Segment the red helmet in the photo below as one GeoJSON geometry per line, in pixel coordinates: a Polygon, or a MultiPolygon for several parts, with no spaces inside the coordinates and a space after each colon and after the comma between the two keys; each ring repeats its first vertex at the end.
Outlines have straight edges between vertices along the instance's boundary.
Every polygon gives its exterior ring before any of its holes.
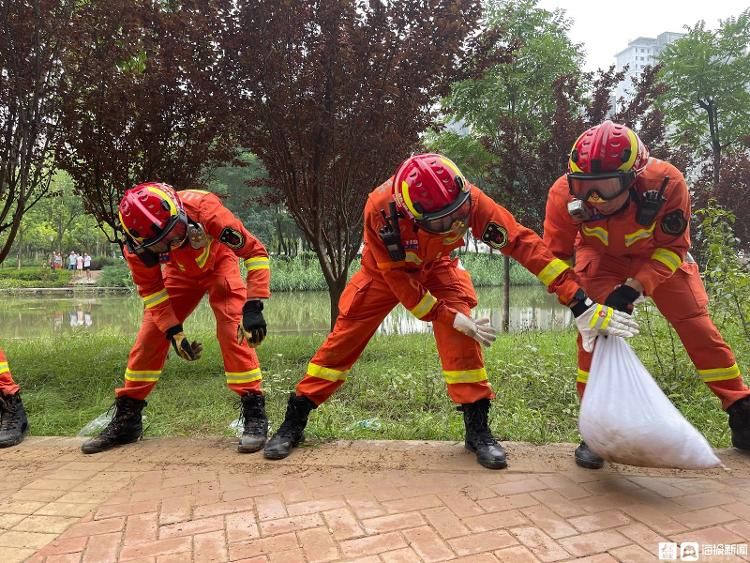
{"type": "Polygon", "coordinates": [[[615,199],[631,187],[639,174],[645,167],[649,158],[649,152],[636,133],[626,126],[607,121],[591,128],[578,137],[572,148],[568,165],[568,180],[570,193],[580,200],[596,203],[615,199]]]}
{"type": "Polygon", "coordinates": [[[413,220],[428,232],[443,234],[453,231],[456,221],[466,222],[471,209],[470,186],[456,165],[450,159],[438,154],[416,154],[402,163],[395,174],[393,184],[393,197],[400,212],[413,220]]]}
{"type": "Polygon", "coordinates": [[[182,204],[175,190],[168,184],[153,182],[145,182],[126,191],[119,205],[119,219],[127,235],[132,242],[133,250],[149,249],[155,252],[166,252],[181,245],[185,240],[187,232],[187,217],[182,204]]]}

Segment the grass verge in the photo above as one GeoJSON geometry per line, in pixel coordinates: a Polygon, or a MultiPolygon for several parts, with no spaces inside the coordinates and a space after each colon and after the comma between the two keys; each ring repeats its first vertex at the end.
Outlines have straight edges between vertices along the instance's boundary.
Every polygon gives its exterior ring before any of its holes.
{"type": "MultiPolygon", "coordinates": [[[[376,336],[352,371],[349,381],[331,399],[312,414],[308,433],[319,438],[440,439],[458,440],[463,436],[462,418],[447,398],[432,335],[376,336]],[[376,424],[361,423],[376,418],[376,424]]],[[[33,435],[73,435],[112,404],[114,387],[120,386],[131,342],[115,335],[100,334],[51,339],[45,338],[4,342],[15,378],[21,384],[33,435]]],[[[577,442],[577,400],[575,392],[575,352],[574,331],[558,332],[523,332],[501,336],[486,354],[486,364],[497,396],[492,409],[492,428],[501,439],[537,442],[577,442]]],[[[204,358],[191,364],[172,356],[168,361],[161,380],[149,398],[146,435],[231,435],[228,425],[238,415],[236,395],[226,390],[218,345],[212,333],[192,334],[205,344],[204,358]]],[[[717,448],[730,445],[725,414],[720,409],[717,400],[698,379],[678,340],[656,314],[641,318],[644,333],[632,342],[642,361],[679,409],[717,448]]],[[[294,336],[271,334],[259,349],[272,425],[277,428],[283,418],[286,401],[324,335],[294,336]]],[[[740,358],[748,352],[748,347],[738,330],[724,329],[740,358]]]]}

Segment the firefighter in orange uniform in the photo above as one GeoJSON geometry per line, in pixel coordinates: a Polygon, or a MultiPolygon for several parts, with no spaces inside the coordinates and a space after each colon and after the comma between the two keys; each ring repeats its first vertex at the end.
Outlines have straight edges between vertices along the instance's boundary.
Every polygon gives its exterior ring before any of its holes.
{"type": "MultiPolygon", "coordinates": [[[[570,154],[568,174],[560,177],[549,190],[543,238],[554,255],[563,260],[575,259],[575,270],[584,289],[592,298],[620,311],[631,313],[638,298],[649,296],[678,334],[701,378],[718,397],[728,414],[734,447],[750,450],[750,390],[744,383],[732,352],[709,317],[707,307],[708,299],[697,265],[689,253],[690,196],[683,175],[670,163],[649,157],[648,149],[629,127],[606,121],[583,133],[576,141],[570,154]]],[[[583,395],[593,356],[579,344],[577,385],[579,396],[583,395]]],[[[574,453],[578,466],[595,469],[602,466],[603,460],[582,442],[574,453]]]]}
{"type": "Polygon", "coordinates": [[[171,344],[176,354],[190,362],[200,358],[202,346],[187,339],[182,324],[207,293],[216,319],[218,339],[223,357],[227,386],[241,397],[244,431],[238,448],[240,452],[258,451],[265,444],[268,426],[265,410],[265,399],[261,389],[261,372],[254,347],[264,339],[266,332],[262,300],[270,296],[269,257],[264,247],[222,203],[216,195],[200,190],[176,191],[167,184],[151,182],[137,185],[125,193],[119,205],[119,215],[126,237],[124,253],[145,308],[143,321],[128,360],[124,386],[116,390],[116,411],[112,420],[99,436],[82,444],[83,453],[94,453],[137,440],[142,436],[141,410],[146,406],[146,398],[158,381],[171,344]],[[241,277],[237,257],[243,259],[248,271],[246,283],[241,277]]]}
{"type": "Polygon", "coordinates": [[[24,435],[28,428],[28,421],[20,393],[20,387],[13,379],[8,362],[3,350],[0,347],[0,448],[8,447],[16,445],[24,439],[24,435]]]}
{"type": "Polygon", "coordinates": [[[635,323],[626,315],[593,303],[583,294],[572,272],[564,262],[554,257],[535,233],[517,223],[512,215],[466,180],[453,162],[437,154],[420,154],[407,159],[392,177],[371,193],[365,207],[364,249],[361,269],[351,278],[340,299],[339,314],[332,332],[308,364],[306,373],[289,400],[285,419],[278,431],[266,444],[264,455],[270,459],[283,459],[303,439],[309,413],[328,398],[345,380],[351,368],[385,317],[399,302],[417,318],[432,324],[449,396],[463,411],[466,433],[465,445],[483,466],[497,470],[506,466],[505,452],[493,437],[488,425],[489,402],[494,396],[484,365],[480,344],[488,346],[495,340],[496,332],[487,319],[473,320],[470,315],[477,299],[469,274],[449,257],[451,251],[463,245],[463,238],[468,228],[490,246],[514,258],[535,274],[564,303],[576,306],[577,323],[590,343],[600,331],[631,337],[637,331],[635,323]]]}

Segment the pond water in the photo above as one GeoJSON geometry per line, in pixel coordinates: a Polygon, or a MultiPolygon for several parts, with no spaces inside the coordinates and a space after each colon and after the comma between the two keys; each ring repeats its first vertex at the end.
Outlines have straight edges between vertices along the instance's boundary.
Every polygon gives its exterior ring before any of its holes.
{"type": "MultiPolygon", "coordinates": [[[[142,302],[137,295],[114,296],[30,297],[3,295],[0,310],[0,339],[18,339],[48,335],[103,331],[131,336],[138,330],[142,316],[142,302]]],[[[327,292],[276,292],[266,306],[264,312],[270,332],[298,334],[328,332],[329,305],[327,292]]],[[[555,296],[547,294],[541,286],[511,287],[510,325],[513,331],[533,329],[558,329],[566,327],[572,320],[571,311],[557,303],[555,296]]],[[[431,331],[431,325],[418,320],[398,305],[385,320],[377,332],[384,334],[401,334],[431,331]]],[[[502,288],[478,288],[479,305],[474,312],[474,317],[489,316],[495,326],[501,327],[502,288]]],[[[206,298],[185,324],[187,330],[213,330],[215,322],[206,298]]]]}

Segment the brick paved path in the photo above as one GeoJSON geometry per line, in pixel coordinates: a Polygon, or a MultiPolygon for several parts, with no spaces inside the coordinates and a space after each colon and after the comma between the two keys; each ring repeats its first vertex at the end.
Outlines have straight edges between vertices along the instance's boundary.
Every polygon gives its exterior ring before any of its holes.
{"type": "MultiPolygon", "coordinates": [[[[616,466],[597,472],[577,469],[571,460],[572,445],[536,446],[508,444],[510,468],[504,471],[483,470],[459,444],[391,442],[341,442],[297,451],[283,462],[265,462],[260,455],[238,455],[228,439],[153,439],[92,457],[78,454],[79,439],[30,438],[18,447],[0,452],[0,471],[4,486],[0,496],[0,562],[127,561],[160,563],[194,561],[358,561],[365,562],[428,561],[507,562],[580,560],[593,562],[656,560],[657,543],[665,541],[740,545],[750,543],[750,458],[733,451],[719,452],[729,469],[698,472],[647,470],[616,466]]],[[[702,556],[700,560],[741,561],[741,556],[708,559],[702,556]]]]}

